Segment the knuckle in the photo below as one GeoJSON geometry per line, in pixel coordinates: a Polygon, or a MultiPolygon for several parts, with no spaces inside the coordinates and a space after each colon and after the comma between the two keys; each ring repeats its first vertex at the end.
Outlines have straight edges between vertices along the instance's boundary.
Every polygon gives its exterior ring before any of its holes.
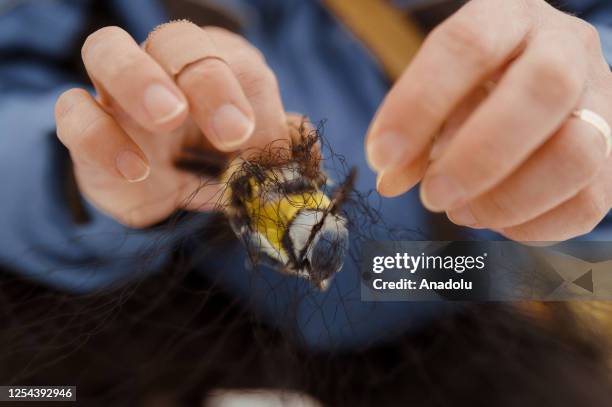
{"type": "Polygon", "coordinates": [[[159,25],[151,32],[155,33],[163,31],[170,31],[179,27],[183,27],[185,26],[200,30],[201,28],[196,24],[186,19],[175,20],[166,22],[159,25]]]}
{"type": "Polygon", "coordinates": [[[574,32],[582,42],[582,43],[587,45],[587,47],[598,47],[601,41],[599,32],[596,27],[592,24],[586,21],[576,17],[569,17],[575,21],[574,32]]]}
{"type": "Polygon", "coordinates": [[[568,98],[572,98],[580,93],[583,85],[578,75],[574,74],[573,70],[569,68],[564,62],[560,61],[560,57],[541,57],[533,64],[531,81],[528,86],[532,95],[539,100],[549,103],[557,103],[568,98]]]}
{"type": "Polygon", "coordinates": [[[232,51],[228,59],[230,60],[232,65],[243,69],[248,67],[254,64],[259,65],[265,65],[265,58],[262,52],[257,49],[249,44],[241,46],[232,51]]]}
{"type": "Polygon", "coordinates": [[[87,151],[89,152],[96,151],[98,146],[99,146],[100,136],[104,134],[110,134],[112,130],[110,127],[111,125],[111,119],[103,115],[101,115],[93,118],[78,131],[78,137],[75,137],[74,147],[70,149],[78,152],[81,151],[87,151]]]}
{"type": "Polygon", "coordinates": [[[89,96],[85,90],[77,88],[73,88],[62,93],[58,98],[55,105],[55,113],[56,121],[61,122],[73,111],[73,109],[87,97],[89,96]]]}
{"type": "MultiPolygon", "coordinates": [[[[479,137],[478,142],[479,154],[471,161],[469,167],[459,160],[457,161],[456,170],[458,174],[465,174],[465,179],[481,180],[490,178],[492,174],[501,174],[508,173],[514,165],[513,155],[508,150],[507,143],[500,142],[500,139],[493,137],[479,137]]],[[[482,131],[482,134],[488,134],[486,132],[482,131]]],[[[474,131],[479,131],[476,127],[474,131]]]]}
{"type": "Polygon", "coordinates": [[[411,100],[419,101],[411,106],[418,112],[419,117],[442,121],[445,114],[447,101],[443,90],[436,92],[431,92],[430,86],[426,83],[422,82],[411,82],[413,83],[398,84],[392,89],[391,94],[394,97],[396,106],[402,106],[406,104],[405,99],[405,95],[410,95],[411,100]]]}
{"type": "Polygon", "coordinates": [[[245,93],[253,95],[279,88],[278,87],[277,80],[273,71],[266,65],[262,63],[262,64],[253,65],[244,69],[237,73],[237,76],[242,85],[245,90],[245,93]]]}
{"type": "Polygon", "coordinates": [[[498,1],[498,5],[506,14],[513,15],[516,21],[533,22],[535,16],[541,14],[542,7],[547,5],[546,0],[521,0],[509,2],[504,0],[498,1]]]}
{"type": "Polygon", "coordinates": [[[495,189],[481,198],[480,209],[478,219],[494,227],[501,227],[516,223],[516,222],[521,212],[519,205],[515,198],[511,195],[504,193],[504,190],[499,189],[495,189]]]}
{"type": "Polygon", "coordinates": [[[189,72],[193,75],[197,76],[201,75],[208,76],[216,78],[226,74],[228,69],[228,67],[225,62],[217,58],[209,57],[210,58],[205,58],[197,62],[183,71],[184,74],[189,72]]]}
{"type": "Polygon", "coordinates": [[[441,45],[454,55],[464,58],[468,58],[472,59],[474,63],[486,66],[490,66],[495,58],[497,52],[496,45],[490,35],[486,35],[470,21],[465,21],[455,19],[442,24],[439,28],[435,29],[431,36],[431,41],[441,45]]]}
{"type": "Polygon", "coordinates": [[[535,17],[537,22],[538,16],[544,13],[548,16],[552,13],[563,13],[551,5],[552,2],[548,0],[522,0],[521,2],[524,10],[529,13],[532,18],[535,17]]]}
{"type": "Polygon", "coordinates": [[[261,83],[267,86],[270,86],[276,84],[277,79],[275,74],[271,68],[267,66],[263,66],[258,69],[258,74],[255,76],[258,76],[261,83]]]}
{"type": "Polygon", "coordinates": [[[143,44],[145,50],[148,50],[155,41],[159,38],[163,38],[167,36],[171,36],[174,31],[179,27],[190,27],[199,30],[200,28],[195,24],[187,20],[183,19],[184,20],[177,20],[165,22],[156,26],[148,35],[143,44]]]}
{"type": "Polygon", "coordinates": [[[108,64],[104,68],[106,72],[103,79],[109,83],[120,83],[122,78],[131,77],[143,66],[147,63],[146,58],[142,55],[138,53],[128,53],[120,55],[114,57],[112,63],[108,64]]]}
{"type": "Polygon", "coordinates": [[[416,92],[416,99],[422,102],[418,105],[418,109],[422,112],[423,116],[421,117],[432,118],[439,118],[444,110],[444,104],[443,99],[431,93],[426,93],[425,89],[419,87],[416,92]]]}
{"type": "Polygon", "coordinates": [[[221,27],[208,26],[203,28],[212,38],[214,40],[218,39],[222,43],[226,43],[230,45],[227,49],[223,50],[229,54],[230,58],[234,55],[239,55],[244,53],[246,55],[250,58],[258,58],[262,60],[265,59],[262,53],[245,38],[240,35],[221,27]]]}
{"type": "Polygon", "coordinates": [[[226,36],[231,37],[236,39],[241,38],[243,38],[241,36],[225,28],[217,26],[202,26],[201,29],[202,29],[211,35],[216,36],[226,36]]]}
{"type": "Polygon", "coordinates": [[[583,20],[581,24],[582,29],[581,32],[585,42],[590,45],[594,45],[599,46],[601,42],[600,34],[597,28],[592,24],[583,20]]]}

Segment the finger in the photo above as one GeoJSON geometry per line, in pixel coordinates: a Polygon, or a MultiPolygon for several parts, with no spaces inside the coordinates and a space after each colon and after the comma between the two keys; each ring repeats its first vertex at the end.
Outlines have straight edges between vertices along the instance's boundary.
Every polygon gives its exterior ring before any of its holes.
{"type": "Polygon", "coordinates": [[[429,153],[422,154],[415,159],[399,167],[380,172],[377,177],[377,190],[383,197],[394,197],[406,192],[414,187],[420,182],[426,171],[430,161],[434,161],[443,155],[454,135],[480,103],[485,99],[488,94],[484,87],[479,87],[460,104],[445,122],[441,132],[436,136],[429,153]]]}
{"type": "Polygon", "coordinates": [[[380,195],[389,198],[398,196],[413,188],[422,178],[427,168],[429,162],[427,154],[421,154],[416,160],[409,162],[403,166],[386,171],[380,172],[377,177],[376,188],[380,195]]]}
{"type": "MultiPolygon", "coordinates": [[[[609,187],[600,182],[583,190],[574,197],[552,210],[524,224],[498,230],[502,234],[508,238],[516,241],[531,242],[554,242],[563,241],[590,233],[603,219],[610,212],[610,192],[605,193],[609,187]]],[[[608,176],[605,181],[609,183],[612,179],[608,176]]]]}
{"type": "MultiPolygon", "coordinates": [[[[250,139],[242,145],[242,149],[260,148],[274,142],[275,147],[283,147],[287,142],[288,124],[287,117],[281,100],[278,83],[274,74],[266,63],[262,54],[242,37],[220,28],[211,27],[206,30],[219,49],[221,54],[238,80],[248,100],[253,108],[256,119],[256,124],[254,132],[250,139]]],[[[300,115],[298,120],[302,120],[300,115]]]]}
{"type": "Polygon", "coordinates": [[[425,151],[445,120],[462,100],[510,58],[521,45],[531,25],[531,15],[522,2],[476,0],[466,4],[462,9],[440,26],[429,36],[413,61],[389,93],[380,108],[370,128],[366,143],[369,164],[378,172],[402,165],[413,160],[425,151]],[[510,21],[512,26],[505,29],[510,21]],[[448,73],[452,66],[452,74],[448,73]]]}
{"type": "Polygon", "coordinates": [[[586,75],[586,66],[579,43],[570,35],[560,32],[546,32],[533,39],[525,52],[508,70],[489,98],[479,107],[456,135],[445,154],[429,168],[421,187],[421,197],[426,207],[435,211],[453,209],[496,185],[518,167],[558,129],[578,102],[584,90],[586,75]]]}
{"type": "Polygon", "coordinates": [[[191,115],[204,134],[215,147],[222,151],[234,151],[248,140],[254,129],[255,116],[253,110],[238,81],[209,36],[203,29],[187,21],[180,21],[165,24],[159,27],[150,35],[145,44],[145,49],[171,76],[175,77],[179,86],[185,94],[189,102],[191,115]]]}
{"type": "Polygon", "coordinates": [[[60,96],[56,104],[55,112],[58,138],[69,150],[75,166],[108,175],[114,178],[131,182],[139,182],[145,180],[151,172],[146,156],[136,144],[129,138],[115,121],[84,89],[71,89],[60,96]]]}
{"type": "Polygon", "coordinates": [[[564,126],[548,142],[529,158],[527,162],[511,175],[501,184],[490,191],[476,198],[468,204],[456,210],[448,212],[449,218],[455,223],[468,226],[477,225],[497,229],[524,223],[549,211],[572,197],[591,183],[599,172],[609,154],[606,141],[595,127],[575,118],[570,118],[564,126]]]}
{"type": "Polygon", "coordinates": [[[431,161],[439,159],[444,153],[455,135],[477,108],[489,95],[489,91],[483,86],[479,87],[462,102],[449,117],[445,122],[440,132],[435,138],[429,157],[431,161]]]}
{"type": "Polygon", "coordinates": [[[146,53],[138,45],[125,31],[117,27],[105,27],[91,34],[86,40],[82,49],[82,58],[89,76],[99,92],[102,102],[109,105],[116,103],[141,126],[152,131],[169,131],[179,126],[187,115],[187,102],[182,93],[162,68],[146,53]]]}
{"type": "MultiPolygon", "coordinates": [[[[212,179],[204,179],[190,176],[184,187],[182,195],[186,197],[182,199],[182,204],[178,205],[188,210],[199,211],[219,210],[221,206],[226,204],[223,200],[222,186],[219,182],[212,179]],[[192,191],[196,191],[195,195],[192,191]]],[[[302,142],[302,136],[306,135],[315,130],[313,126],[304,115],[289,112],[286,116],[286,121],[289,133],[288,138],[292,144],[297,144],[302,142]]],[[[202,151],[198,152],[193,152],[201,158],[193,157],[198,159],[192,163],[192,168],[198,168],[198,171],[189,171],[191,172],[202,173],[202,163],[207,164],[215,160],[214,156],[210,156],[211,152],[202,151]]],[[[318,142],[313,147],[313,154],[316,159],[320,159],[320,147],[318,142]]],[[[189,165],[189,161],[182,161],[181,166],[189,165]]],[[[189,168],[181,168],[183,169],[189,170],[189,168]]]]}

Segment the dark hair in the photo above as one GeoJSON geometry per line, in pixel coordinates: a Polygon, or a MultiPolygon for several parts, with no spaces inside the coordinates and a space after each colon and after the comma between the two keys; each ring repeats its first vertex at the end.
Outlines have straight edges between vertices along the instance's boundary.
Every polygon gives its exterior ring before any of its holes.
{"type": "MultiPolygon", "coordinates": [[[[607,406],[612,395],[609,378],[607,345],[593,329],[579,320],[565,303],[537,304],[528,309],[510,304],[467,304],[416,332],[408,332],[393,341],[364,349],[335,353],[314,353],[300,348],[282,333],[264,324],[239,303],[196,273],[187,273],[184,267],[173,267],[163,273],[119,289],[101,293],[79,296],[56,292],[5,274],[0,281],[0,384],[78,385],[78,402],[83,405],[146,405],[146,400],[170,398],[178,405],[200,405],[206,393],[214,389],[266,388],[298,390],[314,396],[328,406],[534,406],[607,406]]],[[[184,261],[177,252],[173,264],[180,264],[184,261]]]]}

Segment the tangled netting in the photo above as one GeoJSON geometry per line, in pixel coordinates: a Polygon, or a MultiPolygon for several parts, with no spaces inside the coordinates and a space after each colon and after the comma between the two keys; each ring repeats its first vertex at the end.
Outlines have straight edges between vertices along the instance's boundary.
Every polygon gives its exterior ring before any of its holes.
{"type": "MultiPolygon", "coordinates": [[[[579,406],[605,406],[612,397],[608,376],[606,347],[595,330],[578,320],[563,303],[528,307],[494,304],[470,304],[388,342],[353,351],[315,352],[300,347],[291,337],[258,318],[249,307],[223,289],[216,279],[195,270],[210,254],[236,246],[236,238],[228,225],[223,181],[216,199],[220,215],[181,213],[150,231],[161,236],[139,254],[139,270],[132,270],[138,278],[88,294],[72,294],[55,290],[22,278],[6,269],[0,278],[0,384],[76,385],[79,405],[105,406],[136,405],[201,405],[209,392],[218,389],[273,389],[297,391],[311,396],[327,406],[579,406]],[[161,252],[169,254],[166,264],[157,273],[146,273],[161,252]]],[[[353,237],[349,261],[358,262],[359,243],[384,230],[389,239],[400,238],[402,233],[385,224],[370,194],[347,190],[341,210],[353,237]]],[[[326,177],[318,185],[331,196],[351,171],[343,157],[334,154],[318,128],[308,137],[301,172],[314,178],[326,177]],[[313,149],[314,134],[319,147],[313,149]]],[[[288,151],[281,148],[268,149],[256,165],[280,165],[288,151]]],[[[212,167],[193,160],[185,168],[210,173],[212,167]]],[[[86,267],[93,273],[104,273],[104,263],[93,260],[86,267]]],[[[258,270],[244,270],[245,278],[258,278],[258,270]]],[[[203,177],[202,186],[218,182],[203,177]]],[[[299,143],[290,154],[300,154],[299,143]]],[[[285,286],[270,287],[270,291],[283,290],[285,286]]],[[[254,165],[253,160],[240,165],[254,165]]]]}

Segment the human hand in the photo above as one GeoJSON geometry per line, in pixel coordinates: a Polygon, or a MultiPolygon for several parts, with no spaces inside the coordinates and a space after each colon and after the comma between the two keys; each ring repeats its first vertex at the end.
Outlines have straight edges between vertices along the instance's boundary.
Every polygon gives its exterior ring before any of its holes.
{"type": "Polygon", "coordinates": [[[211,184],[203,187],[200,177],[178,170],[173,163],[185,147],[231,152],[264,146],[287,135],[287,118],[281,101],[275,76],[266,64],[261,53],[241,37],[219,28],[209,27],[203,29],[189,22],[182,21],[164,24],[152,32],[142,48],[124,31],[117,27],[105,27],[90,35],[82,47],[83,62],[98,94],[97,100],[83,89],[71,89],[60,96],[56,105],[57,136],[70,151],[80,191],[96,206],[123,224],[133,227],[144,227],[163,220],[176,209],[207,210],[215,206],[221,186],[211,184]]]}
{"type": "Polygon", "coordinates": [[[413,61],[382,103],[369,131],[366,147],[369,162],[378,173],[377,188],[382,195],[393,196],[406,192],[420,181],[422,203],[432,211],[445,212],[454,223],[471,227],[494,229],[515,241],[560,241],[590,232],[610,211],[612,204],[612,161],[610,157],[610,142],[596,126],[571,115],[577,109],[589,109],[612,123],[612,74],[603,56],[597,30],[584,21],[556,10],[542,0],[507,1],[503,0],[472,0],[432,32],[413,61]]]}

